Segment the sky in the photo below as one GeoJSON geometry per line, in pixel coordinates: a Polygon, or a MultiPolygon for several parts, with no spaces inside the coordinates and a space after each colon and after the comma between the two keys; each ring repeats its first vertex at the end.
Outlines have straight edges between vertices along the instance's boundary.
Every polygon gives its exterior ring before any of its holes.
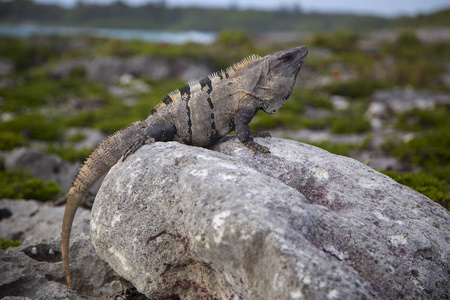
{"type": "MultiPolygon", "coordinates": [[[[361,14],[368,14],[389,17],[401,15],[415,15],[421,13],[429,13],[444,8],[450,8],[450,0],[378,0],[374,1],[356,0],[260,0],[121,0],[121,1],[133,6],[141,5],[150,2],[159,2],[164,1],[168,7],[182,6],[217,7],[224,8],[235,7],[242,8],[273,9],[298,7],[306,12],[347,12],[361,14]]],[[[55,3],[67,6],[73,5],[78,1],[89,3],[105,4],[113,2],[118,0],[34,0],[43,3],[55,3]]]]}

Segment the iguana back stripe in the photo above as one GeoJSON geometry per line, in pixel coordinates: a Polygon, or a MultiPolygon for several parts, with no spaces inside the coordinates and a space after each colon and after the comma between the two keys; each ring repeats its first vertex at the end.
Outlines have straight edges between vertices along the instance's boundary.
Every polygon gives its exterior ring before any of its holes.
{"type": "Polygon", "coordinates": [[[185,85],[180,91],[181,97],[185,102],[186,100],[186,111],[188,119],[187,123],[188,129],[188,135],[187,144],[192,144],[192,128],[191,111],[190,102],[191,96],[190,85],[185,85]]]}
{"type": "Polygon", "coordinates": [[[166,106],[167,105],[173,102],[173,99],[168,95],[162,100],[162,104],[163,102],[166,106]]]}

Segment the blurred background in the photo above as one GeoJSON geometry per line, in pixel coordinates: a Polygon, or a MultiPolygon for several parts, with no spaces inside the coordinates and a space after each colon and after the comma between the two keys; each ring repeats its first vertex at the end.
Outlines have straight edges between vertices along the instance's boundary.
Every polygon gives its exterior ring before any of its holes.
{"type": "Polygon", "coordinates": [[[310,47],[310,54],[299,75],[296,88],[288,102],[274,115],[258,114],[251,124],[253,131],[270,131],[273,136],[293,139],[315,145],[334,153],[355,158],[422,193],[450,210],[450,4],[448,0],[410,1],[364,1],[298,0],[282,1],[232,0],[90,1],[14,0],[0,2],[0,198],[55,200],[67,191],[81,163],[103,138],[134,121],[144,119],[166,94],[192,80],[197,80],[212,72],[225,68],[252,54],[263,55],[301,45],[310,47]]]}

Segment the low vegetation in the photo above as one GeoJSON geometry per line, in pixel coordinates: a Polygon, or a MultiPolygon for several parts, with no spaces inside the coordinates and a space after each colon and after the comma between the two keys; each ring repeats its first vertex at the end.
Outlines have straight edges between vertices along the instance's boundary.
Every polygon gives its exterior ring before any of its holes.
{"type": "Polygon", "coordinates": [[[21,245],[22,243],[16,240],[9,240],[1,238],[0,239],[0,249],[6,250],[7,248],[12,247],[17,247],[21,245]]]}
{"type": "Polygon", "coordinates": [[[18,170],[12,170],[8,171],[4,170],[0,170],[0,199],[6,198],[11,199],[32,199],[42,201],[52,201],[63,195],[63,192],[55,181],[45,182],[41,179],[33,178],[29,173],[18,170]]]}
{"type": "MultiPolygon", "coordinates": [[[[26,39],[0,38],[0,58],[7,59],[15,64],[15,73],[0,76],[0,150],[9,151],[17,147],[34,145],[38,141],[45,144],[46,151],[60,156],[67,161],[82,161],[92,149],[73,150],[78,138],[67,139],[66,130],[71,127],[90,127],[109,134],[137,120],[145,118],[151,110],[169,92],[184,85],[179,79],[156,80],[148,78],[142,79],[152,88],[137,95],[133,105],[126,104],[123,100],[110,93],[106,84],[87,80],[84,69],[76,69],[67,76],[60,78],[51,77],[49,72],[56,64],[68,59],[108,55],[123,57],[146,54],[168,57],[172,59],[184,57],[205,61],[216,70],[222,69],[254,52],[262,55],[301,44],[308,44],[311,54],[300,75],[303,87],[294,89],[291,99],[274,115],[259,113],[251,124],[253,130],[258,131],[281,129],[289,131],[302,129],[325,130],[335,134],[363,134],[368,136],[367,142],[360,144],[337,144],[322,142],[317,145],[338,154],[351,155],[352,151],[363,150],[380,151],[399,158],[404,166],[402,170],[384,172],[395,179],[425,194],[434,200],[449,208],[450,172],[450,161],[449,106],[439,106],[429,110],[414,109],[399,115],[387,126],[400,132],[415,133],[409,141],[393,140],[386,142],[381,149],[372,149],[369,142],[372,129],[369,120],[365,114],[375,92],[382,89],[410,86],[416,89],[425,89],[448,94],[449,88],[442,83],[441,76],[447,71],[441,62],[450,60],[449,42],[423,43],[412,30],[403,31],[394,41],[381,41],[375,50],[362,48],[360,33],[343,30],[332,33],[319,33],[289,44],[268,45],[257,45],[251,36],[241,31],[224,30],[220,33],[216,41],[208,46],[190,43],[180,45],[158,44],[139,41],[125,41],[86,37],[76,39],[51,37],[26,39]],[[332,100],[336,95],[348,100],[348,107],[337,110],[332,100]],[[313,78],[322,78],[327,80],[313,82],[313,78]],[[323,50],[325,55],[315,55],[323,50]]],[[[56,199],[61,192],[54,183],[45,183],[19,171],[0,171],[0,198],[29,198],[43,200],[56,199]]]]}

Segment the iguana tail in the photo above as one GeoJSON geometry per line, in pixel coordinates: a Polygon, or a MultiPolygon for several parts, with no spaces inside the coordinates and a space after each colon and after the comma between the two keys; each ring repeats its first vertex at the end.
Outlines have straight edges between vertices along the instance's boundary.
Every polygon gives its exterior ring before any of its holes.
{"type": "Polygon", "coordinates": [[[141,131],[142,121],[139,121],[132,124],[111,136],[102,142],[98,148],[92,153],[81,168],[69,192],[62,225],[61,242],[61,249],[64,268],[69,290],[71,287],[71,282],[69,264],[69,244],[71,228],[76,211],[81,202],[88,191],[101,176],[102,176],[116,163],[131,144],[133,137],[141,131]]]}

